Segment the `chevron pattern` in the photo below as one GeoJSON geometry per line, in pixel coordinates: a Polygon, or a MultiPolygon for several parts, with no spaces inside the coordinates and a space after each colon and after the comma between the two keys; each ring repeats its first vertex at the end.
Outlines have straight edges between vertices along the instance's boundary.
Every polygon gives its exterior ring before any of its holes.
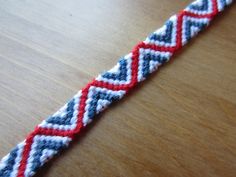
{"type": "Polygon", "coordinates": [[[80,101],[81,91],[79,91],[71,100],[55,113],[51,116],[49,117],[40,124],[39,127],[50,129],[61,130],[71,130],[75,129],[76,125],[77,125],[78,107],[80,101]]]}
{"type": "Polygon", "coordinates": [[[165,52],[148,49],[139,48],[139,57],[138,74],[138,82],[145,80],[148,76],[150,74],[156,70],[157,70],[158,66],[162,65],[163,64],[169,60],[172,54],[171,52],[165,52]]]}
{"type": "Polygon", "coordinates": [[[29,134],[25,140],[17,145],[13,150],[0,161],[0,177],[29,177],[34,175],[38,169],[59,152],[68,146],[75,136],[101,112],[105,109],[112,103],[119,100],[140,82],[144,80],[152,73],[157,70],[159,66],[170,60],[171,56],[191,39],[206,27],[215,16],[227,6],[232,3],[232,0],[197,0],[176,15],[172,16],[163,26],[150,35],[142,42],[135,46],[131,53],[121,58],[115,66],[108,71],[101,74],[81,90],[66,104],[54,114],[37,126],[33,132],[29,134]]]}
{"type": "Polygon", "coordinates": [[[174,47],[176,46],[176,42],[177,36],[176,37],[177,31],[177,16],[175,15],[168,20],[166,22],[164,26],[160,28],[149,36],[145,41],[145,42],[150,44],[154,44],[158,46],[170,47],[174,47]]]}
{"type": "Polygon", "coordinates": [[[202,18],[200,19],[195,17],[183,16],[182,31],[182,45],[184,45],[192,38],[196,35],[208,25],[210,20],[207,18],[202,18]]]}
{"type": "Polygon", "coordinates": [[[126,85],[130,83],[131,81],[132,75],[132,71],[131,66],[132,60],[131,55],[126,55],[126,56],[120,59],[119,61],[113,68],[106,72],[98,76],[96,79],[98,81],[115,85],[126,85]]]}
{"type": "MultiPolygon", "coordinates": [[[[102,111],[106,108],[113,102],[118,100],[122,98],[125,93],[126,92],[122,90],[116,91],[114,91],[103,88],[91,86],[89,89],[88,95],[89,99],[86,100],[86,104],[85,111],[83,117],[83,121],[84,125],[86,125],[91,122],[91,121],[94,117],[94,116],[102,111]]],[[[125,73],[124,74],[125,76],[125,73]]]]}
{"type": "Polygon", "coordinates": [[[38,135],[34,136],[31,147],[31,149],[29,152],[29,156],[27,162],[26,168],[25,169],[24,176],[30,176],[34,175],[35,171],[41,166],[55,155],[57,154],[60,149],[67,147],[69,143],[71,140],[71,138],[58,136],[49,136],[41,135],[38,135]]]}
{"type": "Polygon", "coordinates": [[[210,14],[214,11],[214,8],[213,3],[215,2],[208,0],[200,0],[196,1],[189,5],[185,10],[195,14],[201,15],[210,14]]]}

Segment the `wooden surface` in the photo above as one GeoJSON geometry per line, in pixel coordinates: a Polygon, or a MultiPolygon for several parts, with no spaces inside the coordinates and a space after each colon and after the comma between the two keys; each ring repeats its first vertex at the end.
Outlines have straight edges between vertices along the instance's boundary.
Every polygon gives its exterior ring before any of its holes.
{"type": "MultiPolygon", "coordinates": [[[[43,168],[36,176],[57,177],[185,177],[235,177],[236,171],[236,35],[235,30],[236,8],[235,3],[231,8],[227,9],[224,14],[218,17],[209,28],[174,57],[174,61],[166,65],[143,84],[136,89],[119,103],[114,105],[99,117],[78,139],[70,148],[43,168]]],[[[111,0],[71,1],[57,0],[53,1],[43,0],[38,1],[28,0],[19,1],[15,0],[1,0],[0,7],[0,157],[4,156],[13,147],[19,142],[39,123],[49,115],[53,113],[89,81],[99,73],[110,68],[117,62],[118,58],[128,53],[134,45],[163,24],[166,19],[186,6],[191,0],[170,0],[166,1],[158,0],[111,0]]]]}

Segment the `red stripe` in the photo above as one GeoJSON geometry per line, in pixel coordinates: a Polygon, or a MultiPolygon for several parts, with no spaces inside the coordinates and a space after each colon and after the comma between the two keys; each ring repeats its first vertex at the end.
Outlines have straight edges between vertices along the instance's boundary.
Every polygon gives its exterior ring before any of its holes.
{"type": "Polygon", "coordinates": [[[196,18],[211,18],[215,15],[213,11],[211,14],[206,14],[202,15],[204,14],[201,15],[197,14],[187,11],[184,10],[182,11],[183,15],[184,15],[196,18]]]}
{"type": "Polygon", "coordinates": [[[132,79],[130,84],[129,85],[129,90],[126,91],[128,91],[132,88],[137,84],[138,66],[139,60],[139,49],[144,46],[144,43],[142,42],[140,43],[136,46],[134,48],[132,51],[132,59],[131,72],[132,78],[130,79],[132,79]]]}
{"type": "Polygon", "coordinates": [[[104,88],[115,91],[123,90],[128,91],[136,85],[137,81],[138,68],[139,54],[139,49],[143,48],[144,49],[149,49],[162,52],[169,52],[173,53],[176,49],[176,47],[166,47],[160,46],[153,44],[146,44],[143,42],[141,42],[137,45],[136,45],[132,51],[132,62],[131,67],[132,75],[131,82],[128,84],[123,84],[119,85],[111,84],[107,82],[103,81],[99,81],[94,79],[91,83],[92,86],[101,87],[99,88],[104,88]]]}
{"type": "Polygon", "coordinates": [[[41,135],[52,136],[59,136],[72,138],[73,131],[71,130],[60,130],[48,128],[37,127],[38,130],[37,135],[41,135]]]}
{"type": "Polygon", "coordinates": [[[94,81],[92,84],[94,86],[104,88],[111,90],[117,91],[122,90],[126,90],[127,92],[129,85],[130,84],[126,85],[124,84],[118,85],[114,85],[107,82],[95,80],[94,81]]]}
{"type": "Polygon", "coordinates": [[[180,49],[182,46],[182,29],[183,17],[184,11],[180,11],[179,15],[178,13],[177,16],[177,28],[176,32],[177,34],[176,39],[177,47],[176,45],[176,50],[180,49]]]}
{"type": "Polygon", "coordinates": [[[93,82],[92,82],[88,84],[87,85],[83,90],[82,88],[82,94],[80,98],[80,104],[79,102],[78,113],[79,111],[77,118],[77,125],[75,129],[73,131],[73,136],[79,133],[83,127],[83,118],[85,110],[86,103],[87,97],[89,90],[89,89],[91,86],[93,82]]]}
{"type": "Polygon", "coordinates": [[[73,135],[80,132],[81,128],[83,127],[83,123],[82,120],[85,109],[85,103],[87,98],[88,90],[90,86],[90,84],[88,84],[82,91],[82,95],[80,101],[79,111],[78,118],[78,122],[76,128],[72,131],[73,130],[64,131],[58,130],[39,127],[36,127],[36,128],[26,139],[25,145],[22,153],[22,157],[18,171],[17,177],[22,177],[26,176],[24,175],[27,163],[27,162],[31,148],[31,146],[33,142],[33,138],[37,135],[41,135],[60,136],[67,136],[73,138],[73,135]]]}
{"type": "Polygon", "coordinates": [[[22,157],[18,171],[17,177],[24,177],[25,169],[26,169],[27,161],[35,135],[40,135],[57,136],[68,137],[73,138],[77,134],[78,134],[83,127],[83,118],[85,111],[86,102],[88,93],[91,86],[97,86],[95,87],[105,88],[116,91],[121,90],[129,91],[131,89],[137,84],[138,67],[139,57],[139,49],[141,48],[145,49],[149,49],[162,52],[169,52],[173,53],[182,47],[182,30],[183,16],[188,16],[198,18],[213,18],[218,12],[217,4],[217,0],[212,0],[213,8],[213,12],[209,14],[201,15],[195,14],[191,12],[183,10],[177,16],[177,30],[176,39],[177,47],[164,47],[153,44],[146,44],[143,42],[139,43],[132,51],[132,62],[131,66],[132,74],[131,82],[127,85],[121,84],[123,85],[115,85],[111,84],[101,81],[94,80],[90,83],[82,90],[82,94],[80,99],[80,103],[78,108],[77,127],[73,130],[58,130],[46,128],[38,127],[27,137],[25,141],[25,145],[22,153],[22,157]]]}
{"type": "Polygon", "coordinates": [[[142,41],[143,45],[142,44],[140,48],[149,49],[162,52],[169,52],[173,53],[176,49],[176,47],[171,47],[159,46],[155,44],[146,44],[143,42],[142,41]]]}
{"type": "Polygon", "coordinates": [[[25,145],[22,153],[22,158],[20,162],[20,165],[18,171],[17,177],[22,177],[26,176],[24,174],[26,168],[28,156],[31,149],[32,142],[34,137],[37,133],[37,132],[36,128],[26,139],[25,141],[25,145]]]}
{"type": "Polygon", "coordinates": [[[213,0],[212,5],[213,3],[213,13],[212,18],[217,15],[219,11],[218,10],[218,5],[217,0],[213,0]]]}

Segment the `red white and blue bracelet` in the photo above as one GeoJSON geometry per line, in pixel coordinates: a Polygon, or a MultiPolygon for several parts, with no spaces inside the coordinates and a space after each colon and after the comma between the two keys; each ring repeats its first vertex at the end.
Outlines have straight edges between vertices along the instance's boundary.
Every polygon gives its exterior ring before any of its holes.
{"type": "Polygon", "coordinates": [[[62,149],[67,148],[69,144],[80,132],[87,125],[101,112],[113,102],[118,101],[140,82],[146,79],[152,73],[157,70],[159,66],[168,61],[174,53],[184,46],[188,41],[205,28],[215,16],[233,2],[233,0],[196,0],[181,11],[167,20],[164,26],[157,30],[148,37],[133,48],[132,52],[121,58],[113,68],[106,72],[101,74],[88,84],[81,90],[67,103],[59,110],[40,124],[27,136],[25,140],[18,144],[10,153],[3,157],[0,163],[0,177],[29,177],[34,175],[38,169],[54,156],[59,153],[62,149]]]}

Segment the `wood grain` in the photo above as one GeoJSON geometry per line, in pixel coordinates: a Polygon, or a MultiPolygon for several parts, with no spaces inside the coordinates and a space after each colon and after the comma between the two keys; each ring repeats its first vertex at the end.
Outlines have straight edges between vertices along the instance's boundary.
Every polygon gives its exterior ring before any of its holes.
{"type": "MultiPolygon", "coordinates": [[[[169,63],[141,85],[119,103],[114,105],[99,117],[78,139],[72,146],[53,161],[47,164],[36,176],[77,177],[145,177],[234,177],[236,173],[236,41],[235,28],[236,8],[235,4],[220,16],[216,18],[210,27],[174,57],[173,62],[169,63]]],[[[21,1],[13,0],[1,0],[0,7],[0,156],[3,156],[20,141],[39,123],[49,115],[53,113],[89,81],[99,73],[112,67],[120,57],[129,52],[135,44],[142,40],[150,33],[161,26],[167,18],[186,6],[191,0],[170,0],[166,1],[156,0],[112,0],[69,1],[59,0],[52,1],[42,0],[38,1],[28,0],[21,1]]]]}

